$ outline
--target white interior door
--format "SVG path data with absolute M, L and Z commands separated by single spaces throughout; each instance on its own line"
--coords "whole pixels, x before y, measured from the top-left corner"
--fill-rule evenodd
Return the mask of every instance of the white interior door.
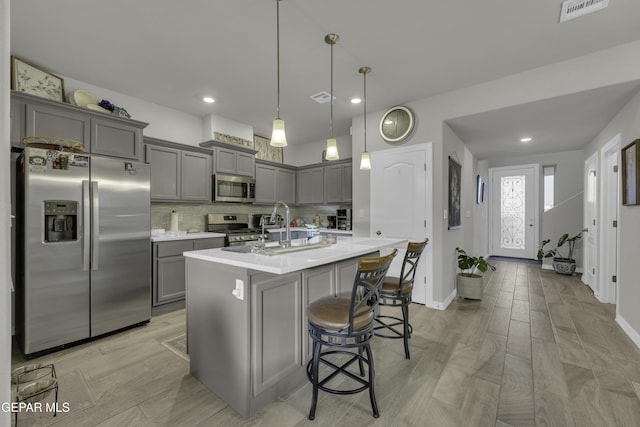
M 370 193 L 371 199 L 371 237 L 403 238 L 412 241 L 422 241 L 426 237 L 431 238 L 431 222 L 427 216 L 427 204 L 431 197 L 430 173 L 431 167 L 431 144 L 422 144 L 409 147 L 372 152 L 371 157 L 372 164 Z M 425 250 L 419 263 L 414 284 L 413 301 L 429 305 L 432 300 L 431 282 L 432 272 L 431 264 L 432 242 Z M 399 275 L 406 247 L 400 249 L 388 273 L 393 276 Z M 426 271 L 430 271 L 428 280 Z
M 595 294 L 599 293 L 596 277 L 597 253 L 597 240 L 598 234 L 596 226 L 597 222 L 597 202 L 598 198 L 597 189 L 597 183 L 598 153 L 594 153 L 585 161 L 584 204 L 584 229 L 586 230 L 583 234 L 584 247 L 583 248 L 584 254 L 583 258 L 584 262 L 582 281 L 590 287 L 591 287 Z
M 491 254 L 499 256 L 534 259 L 538 241 L 538 197 L 539 165 L 524 165 L 520 166 L 493 168 L 489 169 L 489 175 L 491 184 L 489 198 L 491 202 Z
M 593 292 L 600 302 L 617 304 L 617 296 L 616 283 L 614 277 L 617 277 L 618 253 L 618 230 L 617 226 L 619 201 L 619 155 L 621 143 L 619 134 L 602 148 L 601 190 L 600 203 L 601 210 L 600 233 L 600 256 L 597 271 L 599 270 L 598 279 L 598 292 Z

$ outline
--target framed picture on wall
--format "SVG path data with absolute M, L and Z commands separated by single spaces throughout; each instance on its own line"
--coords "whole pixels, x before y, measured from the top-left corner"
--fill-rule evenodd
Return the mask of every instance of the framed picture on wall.
M 461 165 L 453 157 L 449 156 L 448 187 L 448 207 L 449 211 L 448 216 L 448 229 L 453 230 L 462 228 L 461 221 Z
M 11 88 L 14 90 L 49 99 L 57 101 L 64 102 L 64 82 L 63 78 L 35 66 L 12 55 L 11 60 Z
M 638 139 L 621 149 L 622 173 L 622 205 L 638 205 L 640 201 L 639 198 L 638 191 L 640 187 L 640 176 L 638 168 L 640 164 L 640 139 Z

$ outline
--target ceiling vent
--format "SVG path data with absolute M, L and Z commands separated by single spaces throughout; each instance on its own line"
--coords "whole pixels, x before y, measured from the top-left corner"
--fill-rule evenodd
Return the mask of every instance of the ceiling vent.
M 600 10 L 605 8 L 609 5 L 609 0 L 565 0 L 561 6 L 560 23 L 567 21 L 574 18 Z
M 325 91 L 323 91 L 318 93 L 311 96 L 310 97 L 311 99 L 320 104 L 328 103 L 331 99 L 331 94 Z M 333 99 L 335 100 L 336 98 L 334 95 Z

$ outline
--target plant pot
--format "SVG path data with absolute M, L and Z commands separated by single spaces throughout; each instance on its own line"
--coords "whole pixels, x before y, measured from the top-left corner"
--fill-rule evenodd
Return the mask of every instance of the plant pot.
M 475 274 L 461 273 L 457 273 L 457 289 L 458 295 L 464 298 L 470 299 L 474 299 L 478 300 L 482 299 L 483 283 L 483 276 Z
M 554 269 L 556 273 L 566 275 L 571 275 L 575 272 L 576 266 L 576 262 L 574 259 L 562 258 L 553 258 L 552 264 Z

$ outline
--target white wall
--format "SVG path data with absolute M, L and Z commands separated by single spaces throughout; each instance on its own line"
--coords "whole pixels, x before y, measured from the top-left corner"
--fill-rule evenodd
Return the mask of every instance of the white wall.
M 2 157 L 5 166 L 0 168 L 0 219 L 0 237 L 0 404 L 11 401 L 10 387 L 11 355 L 11 315 L 10 260 L 10 232 L 9 228 L 10 202 L 10 190 L 9 163 L 11 158 L 10 153 L 10 85 L 10 62 L 10 0 L 0 0 L 0 139 L 0 150 L 4 153 Z M 0 425 L 9 426 L 11 422 L 11 413 L 0 411 Z
M 640 310 L 638 310 L 638 301 L 640 301 L 640 286 L 638 286 L 638 272 L 637 267 L 640 250 L 640 241 L 638 231 L 640 227 L 640 206 L 620 206 L 618 222 L 619 240 L 619 262 L 617 278 L 618 305 L 616 319 L 640 348 Z M 622 147 L 635 140 L 640 138 L 640 92 L 628 103 L 585 149 L 585 158 L 598 151 L 617 134 L 621 134 Z M 605 259 L 600 254 L 597 259 Z
M 294 146 L 290 146 L 285 149 L 284 158 L 285 163 L 297 166 L 301 166 L 318 163 L 322 162 L 322 153 L 326 148 L 326 139 L 322 140 Z M 336 136 L 336 140 L 340 159 L 346 159 L 352 157 L 351 135 L 345 135 L 343 136 Z
M 149 123 L 143 131 L 144 135 L 175 142 L 197 146 L 202 140 L 202 117 L 192 115 L 170 108 L 136 98 L 69 78 L 64 76 L 65 90 L 69 93 L 77 89 L 85 89 L 94 96 L 98 102 L 103 98 L 118 106 L 126 109 L 133 119 Z
M 202 129 L 201 142 L 214 139 L 214 132 L 217 132 L 253 141 L 254 130 L 253 126 L 242 123 L 212 114 L 201 119 L 203 124 Z M 266 135 L 265 137 L 270 137 L 270 135 Z
M 417 118 L 416 130 L 405 144 L 433 143 L 433 171 L 434 266 L 444 265 L 444 271 L 438 267 L 434 273 L 434 284 L 441 289 L 434 289 L 434 298 L 445 297 L 448 290 L 453 288 L 454 275 L 449 272 L 449 265 L 443 262 L 441 252 L 450 250 L 444 244 L 446 225 L 443 215 L 447 194 L 446 171 L 446 159 L 453 149 L 444 142 L 443 122 L 451 119 L 597 88 L 640 79 L 640 40 L 598 52 L 459 90 L 446 93 L 407 104 L 414 112 Z M 369 174 L 358 170 L 354 161 L 353 189 L 354 229 L 355 235 L 368 235 L 369 229 L 368 217 L 361 217 L 358 212 L 369 212 Z M 368 113 L 367 145 L 370 151 L 380 150 L 387 146 L 378 135 L 377 123 L 385 110 Z M 357 117 L 352 120 L 353 138 L 353 153 L 360 153 L 363 148 L 363 117 Z

